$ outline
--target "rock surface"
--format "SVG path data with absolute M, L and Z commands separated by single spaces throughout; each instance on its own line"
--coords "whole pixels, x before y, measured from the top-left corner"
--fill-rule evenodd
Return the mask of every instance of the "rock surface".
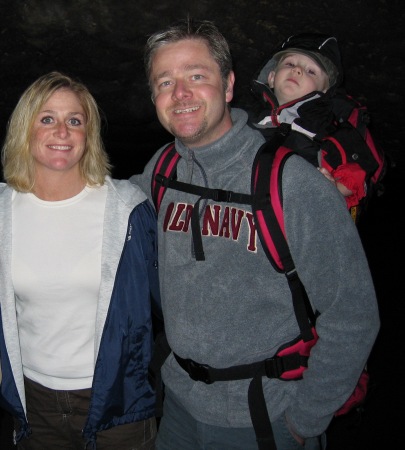
M 341 45 L 348 91 L 367 104 L 372 114 L 376 136 L 395 157 L 400 153 L 400 143 L 404 142 L 403 98 L 405 81 L 405 73 L 403 69 L 404 9 L 399 0 L 358 0 L 339 2 L 330 0 L 307 2 L 272 0 L 223 2 L 214 0 L 201 0 L 185 8 L 185 1 L 123 0 L 84 0 L 76 2 L 38 0 L 20 1 L 2 1 L 0 27 L 0 139 L 4 136 L 6 122 L 21 93 L 37 77 L 51 70 L 61 70 L 78 77 L 89 87 L 106 115 L 108 126 L 104 134 L 105 142 L 115 167 L 114 176 L 126 177 L 141 169 L 158 146 L 170 139 L 157 122 L 143 70 L 142 51 L 148 35 L 187 14 L 197 18 L 214 20 L 229 41 L 234 58 L 237 81 L 234 105 L 248 108 L 253 101 L 249 88 L 249 81 L 275 47 L 286 37 L 299 31 L 320 31 L 336 35 Z

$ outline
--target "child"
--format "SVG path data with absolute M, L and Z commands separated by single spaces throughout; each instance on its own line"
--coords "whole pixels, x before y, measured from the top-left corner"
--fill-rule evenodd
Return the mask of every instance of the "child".
M 355 207 L 366 194 L 366 172 L 358 163 L 353 161 L 338 165 L 334 164 L 335 159 L 323 146 L 321 140 L 335 129 L 335 119 L 332 109 L 332 98 L 343 77 L 343 71 L 336 37 L 315 33 L 303 33 L 289 37 L 260 72 L 258 78 L 253 83 L 254 92 L 259 93 L 267 108 L 253 122 L 253 126 L 259 129 L 268 140 L 283 122 L 291 125 L 291 130 L 283 144 L 295 151 L 317 167 L 331 181 L 335 183 L 337 188 L 345 197 L 348 208 Z M 358 146 L 358 141 L 353 142 L 353 146 Z M 358 149 L 352 149 L 354 154 Z

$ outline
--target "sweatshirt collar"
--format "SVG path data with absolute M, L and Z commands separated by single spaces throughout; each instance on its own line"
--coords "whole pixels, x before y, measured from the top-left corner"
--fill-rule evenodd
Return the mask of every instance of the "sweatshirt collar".
M 231 115 L 233 127 L 219 139 L 207 145 L 193 148 L 192 150 L 196 158 L 199 162 L 206 169 L 207 173 L 217 170 L 227 165 L 231 165 L 234 161 L 238 159 L 247 143 L 246 141 L 247 137 L 243 129 L 247 123 L 248 117 L 247 113 L 243 110 L 238 108 L 231 108 Z M 176 138 L 175 140 L 176 148 L 180 155 L 187 161 L 190 157 L 190 151 L 183 143 Z

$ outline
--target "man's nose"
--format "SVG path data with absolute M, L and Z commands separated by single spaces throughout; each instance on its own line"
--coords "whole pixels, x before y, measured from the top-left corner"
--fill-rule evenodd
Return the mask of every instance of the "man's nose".
M 192 92 L 188 85 L 185 81 L 180 80 L 178 81 L 177 81 L 173 90 L 173 97 L 180 100 L 192 96 Z

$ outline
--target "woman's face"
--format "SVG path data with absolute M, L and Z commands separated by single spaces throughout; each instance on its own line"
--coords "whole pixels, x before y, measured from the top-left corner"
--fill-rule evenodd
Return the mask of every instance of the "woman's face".
M 68 89 L 62 88 L 53 93 L 50 98 L 46 101 L 35 118 L 31 132 L 30 143 L 30 149 L 34 159 L 36 173 L 47 174 L 59 172 L 70 172 L 79 174 L 79 163 L 84 153 L 86 141 L 86 118 L 84 110 L 76 94 Z

